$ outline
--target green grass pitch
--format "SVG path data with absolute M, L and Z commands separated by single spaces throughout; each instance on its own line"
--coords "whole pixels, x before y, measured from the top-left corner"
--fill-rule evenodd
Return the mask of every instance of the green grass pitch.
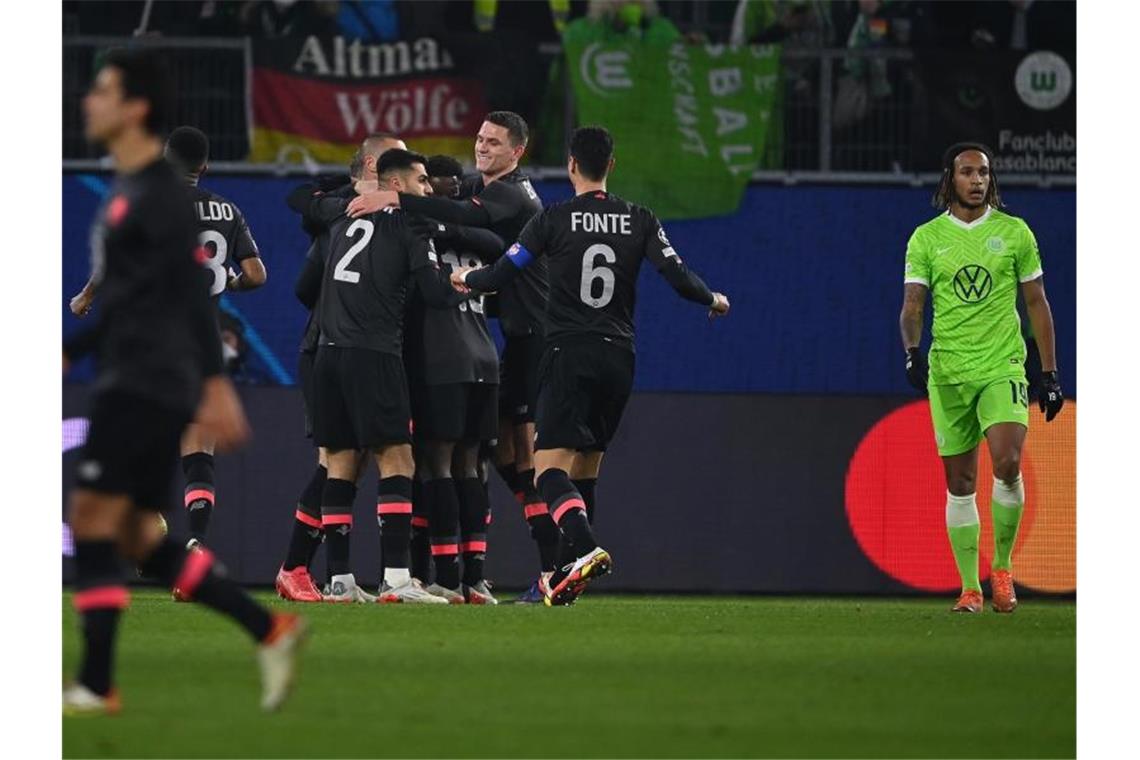
M 67 719 L 63 724 L 64 757 L 713 757 L 1074 757 L 1076 725 L 1076 604 L 1030 599 L 1013 616 L 950 614 L 950 600 L 586 596 L 572 608 L 288 605 L 305 613 L 313 627 L 294 696 L 278 715 L 259 714 L 257 674 L 252 644 L 233 623 L 193 605 L 173 604 L 164 593 L 137 591 L 119 632 L 118 674 L 125 712 L 114 718 Z M 78 656 L 78 634 L 69 594 L 64 595 L 64 673 L 73 674 Z M 258 595 L 278 609 L 287 606 L 266 594 Z

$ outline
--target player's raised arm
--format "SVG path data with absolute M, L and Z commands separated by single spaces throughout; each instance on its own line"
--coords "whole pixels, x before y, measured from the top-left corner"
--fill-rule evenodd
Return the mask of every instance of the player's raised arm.
M 687 268 L 670 243 L 659 221 L 651 213 L 646 240 L 645 255 L 679 296 L 685 299 L 710 308 L 710 317 L 726 315 L 729 308 L 729 301 L 723 294 L 713 292 L 699 276 Z
M 430 238 L 440 241 L 454 242 L 456 246 L 472 252 L 484 260 L 497 260 L 503 253 L 506 245 L 502 238 L 490 229 L 443 222 L 438 220 L 418 217 L 409 222 L 410 228 L 422 237 Z

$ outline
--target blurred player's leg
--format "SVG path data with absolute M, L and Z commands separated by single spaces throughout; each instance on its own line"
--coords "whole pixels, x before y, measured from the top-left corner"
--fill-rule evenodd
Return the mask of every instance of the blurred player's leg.
M 458 444 L 452 464 L 459 504 L 460 549 L 463 557 L 463 595 L 469 604 L 498 604 L 485 579 L 485 561 L 488 548 L 487 537 L 487 528 L 490 518 L 490 505 L 484 485 L 479 476 L 480 443 L 475 439 Z M 470 435 L 479 435 L 473 425 L 470 429 Z
M 191 537 L 196 543 L 204 543 L 215 502 L 214 441 L 195 424 L 189 424 L 182 439 L 182 466 L 185 478 L 184 503 L 186 509 Z

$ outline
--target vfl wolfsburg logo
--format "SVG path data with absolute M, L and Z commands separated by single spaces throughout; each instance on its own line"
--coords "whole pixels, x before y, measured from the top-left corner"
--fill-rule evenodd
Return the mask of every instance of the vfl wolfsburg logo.
M 990 272 L 980 265 L 967 265 L 959 269 L 954 278 L 953 285 L 956 294 L 964 303 L 977 303 L 983 301 L 989 294 L 992 289 L 992 278 Z
M 1002 251 L 1005 248 L 1003 239 L 999 237 L 990 237 L 987 242 L 987 246 L 990 251 L 997 253 Z

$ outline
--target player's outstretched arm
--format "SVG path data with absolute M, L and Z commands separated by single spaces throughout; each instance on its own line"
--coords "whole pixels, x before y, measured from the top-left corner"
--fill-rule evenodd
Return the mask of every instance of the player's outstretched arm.
M 452 285 L 458 288 L 465 288 L 484 293 L 497 291 L 514 279 L 517 275 L 533 261 L 535 257 L 529 250 L 517 241 L 507 251 L 493 266 L 474 269 L 469 268 L 456 270 L 451 277 Z
M 452 243 L 460 249 L 472 252 L 485 261 L 495 261 L 504 253 L 505 241 L 490 229 L 444 222 L 434 219 L 415 216 L 408 221 L 409 228 L 421 237 Z
M 906 373 L 908 381 L 911 385 L 925 394 L 927 390 L 928 368 L 925 357 L 919 348 L 922 336 L 924 307 L 928 290 L 927 286 L 914 282 L 909 282 L 904 285 L 904 300 L 899 319 L 901 337 L 906 354 Z
M 1043 277 L 1038 277 L 1022 284 L 1022 291 L 1028 316 L 1039 351 L 1042 370 L 1041 389 L 1038 400 L 1041 411 L 1045 413 L 1047 421 L 1052 421 L 1061 410 L 1065 400 L 1058 378 L 1055 344 L 1054 322 L 1043 284 Z

